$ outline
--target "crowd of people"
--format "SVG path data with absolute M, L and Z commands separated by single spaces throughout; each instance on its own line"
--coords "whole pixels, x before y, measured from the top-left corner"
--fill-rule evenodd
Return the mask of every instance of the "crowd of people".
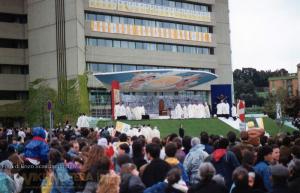
M 249 141 L 247 132 L 235 133 L 230 131 L 226 136 L 210 135 L 206 132 L 202 132 L 197 136 L 185 136 L 183 126 L 179 130 L 180 135 L 173 133 L 163 138 L 155 137 L 146 137 L 142 134 L 129 136 L 124 133 L 114 132 L 107 132 L 106 128 L 95 130 L 91 128 L 74 128 L 67 126 L 66 128 L 54 130 L 51 135 L 43 128 L 39 127 L 23 129 L 0 129 L 0 193 L 7 193 L 31 192 L 54 193 L 180 193 L 300 193 L 300 134 L 297 130 L 293 134 L 285 133 L 270 137 L 262 136 L 259 144 L 253 144 Z

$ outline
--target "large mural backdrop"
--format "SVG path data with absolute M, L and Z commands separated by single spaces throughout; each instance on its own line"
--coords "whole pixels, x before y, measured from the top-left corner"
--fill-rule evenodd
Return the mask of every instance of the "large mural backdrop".
M 141 70 L 121 72 L 105 73 L 97 73 L 93 75 L 108 89 L 110 89 L 112 81 L 117 80 L 120 84 L 120 90 L 124 92 L 166 92 L 186 90 L 192 87 L 214 80 L 217 76 L 209 72 L 202 71 L 188 70 L 180 70 L 161 69 L 157 70 Z

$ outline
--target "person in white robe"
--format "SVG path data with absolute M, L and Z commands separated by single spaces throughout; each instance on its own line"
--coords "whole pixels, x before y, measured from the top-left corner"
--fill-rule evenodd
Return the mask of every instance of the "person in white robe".
M 123 103 L 120 107 L 120 116 L 126 116 L 126 108 L 124 104 Z
M 220 117 L 222 116 L 223 112 L 223 107 L 222 103 L 218 103 L 217 106 L 217 116 Z
M 126 116 L 128 120 L 132 120 L 132 116 L 131 109 L 128 105 L 126 108 Z
M 205 112 L 205 108 L 203 104 L 201 103 L 198 104 L 199 114 L 199 118 L 205 118 L 206 116 Z
M 191 104 L 189 104 L 187 108 L 188 112 L 188 118 L 193 118 L 193 105 Z
M 210 111 L 209 106 L 206 101 L 204 106 L 205 110 L 205 118 L 210 118 L 211 114 L 210 116 Z
M 197 108 L 197 104 L 193 104 L 192 107 L 193 114 L 193 118 L 197 118 L 199 116 Z
M 152 131 L 152 140 L 155 136 L 156 137 L 160 139 L 160 132 L 156 126 L 155 126 Z
M 177 119 L 181 119 L 182 117 L 183 112 L 182 108 L 180 104 L 177 104 L 175 110 L 175 118 Z
M 188 109 L 186 105 L 184 105 L 183 110 L 183 117 L 184 119 L 188 119 Z
M 121 117 L 120 109 L 121 111 L 120 107 L 122 107 L 118 104 L 116 104 L 115 107 L 115 112 L 114 110 L 115 114 L 115 119 L 117 119 L 120 115 Z
M 228 102 L 225 102 L 224 105 L 224 114 L 226 118 L 229 118 L 230 114 L 230 106 Z

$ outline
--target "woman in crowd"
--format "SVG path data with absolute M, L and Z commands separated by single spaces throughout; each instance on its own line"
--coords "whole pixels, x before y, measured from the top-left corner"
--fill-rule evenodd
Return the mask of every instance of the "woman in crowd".
M 181 172 L 179 168 L 173 168 L 168 172 L 166 180 L 162 182 L 157 183 L 150 187 L 145 190 L 144 193 L 186 193 L 188 189 L 184 181 L 181 181 Z
M 216 175 L 216 171 L 214 167 L 211 163 L 205 162 L 200 165 L 198 174 L 200 179 L 199 183 L 196 184 L 191 187 L 188 191 L 188 193 L 227 193 L 225 186 L 218 183 L 214 180 L 213 181 L 213 177 Z

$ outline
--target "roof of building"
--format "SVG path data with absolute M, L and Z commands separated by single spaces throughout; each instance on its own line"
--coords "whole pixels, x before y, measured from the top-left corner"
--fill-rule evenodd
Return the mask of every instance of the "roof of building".
M 295 73 L 291 74 L 287 75 L 289 76 L 281 76 L 275 77 L 271 77 L 268 79 L 269 81 L 278 80 L 284 80 L 297 79 L 297 74 Z

